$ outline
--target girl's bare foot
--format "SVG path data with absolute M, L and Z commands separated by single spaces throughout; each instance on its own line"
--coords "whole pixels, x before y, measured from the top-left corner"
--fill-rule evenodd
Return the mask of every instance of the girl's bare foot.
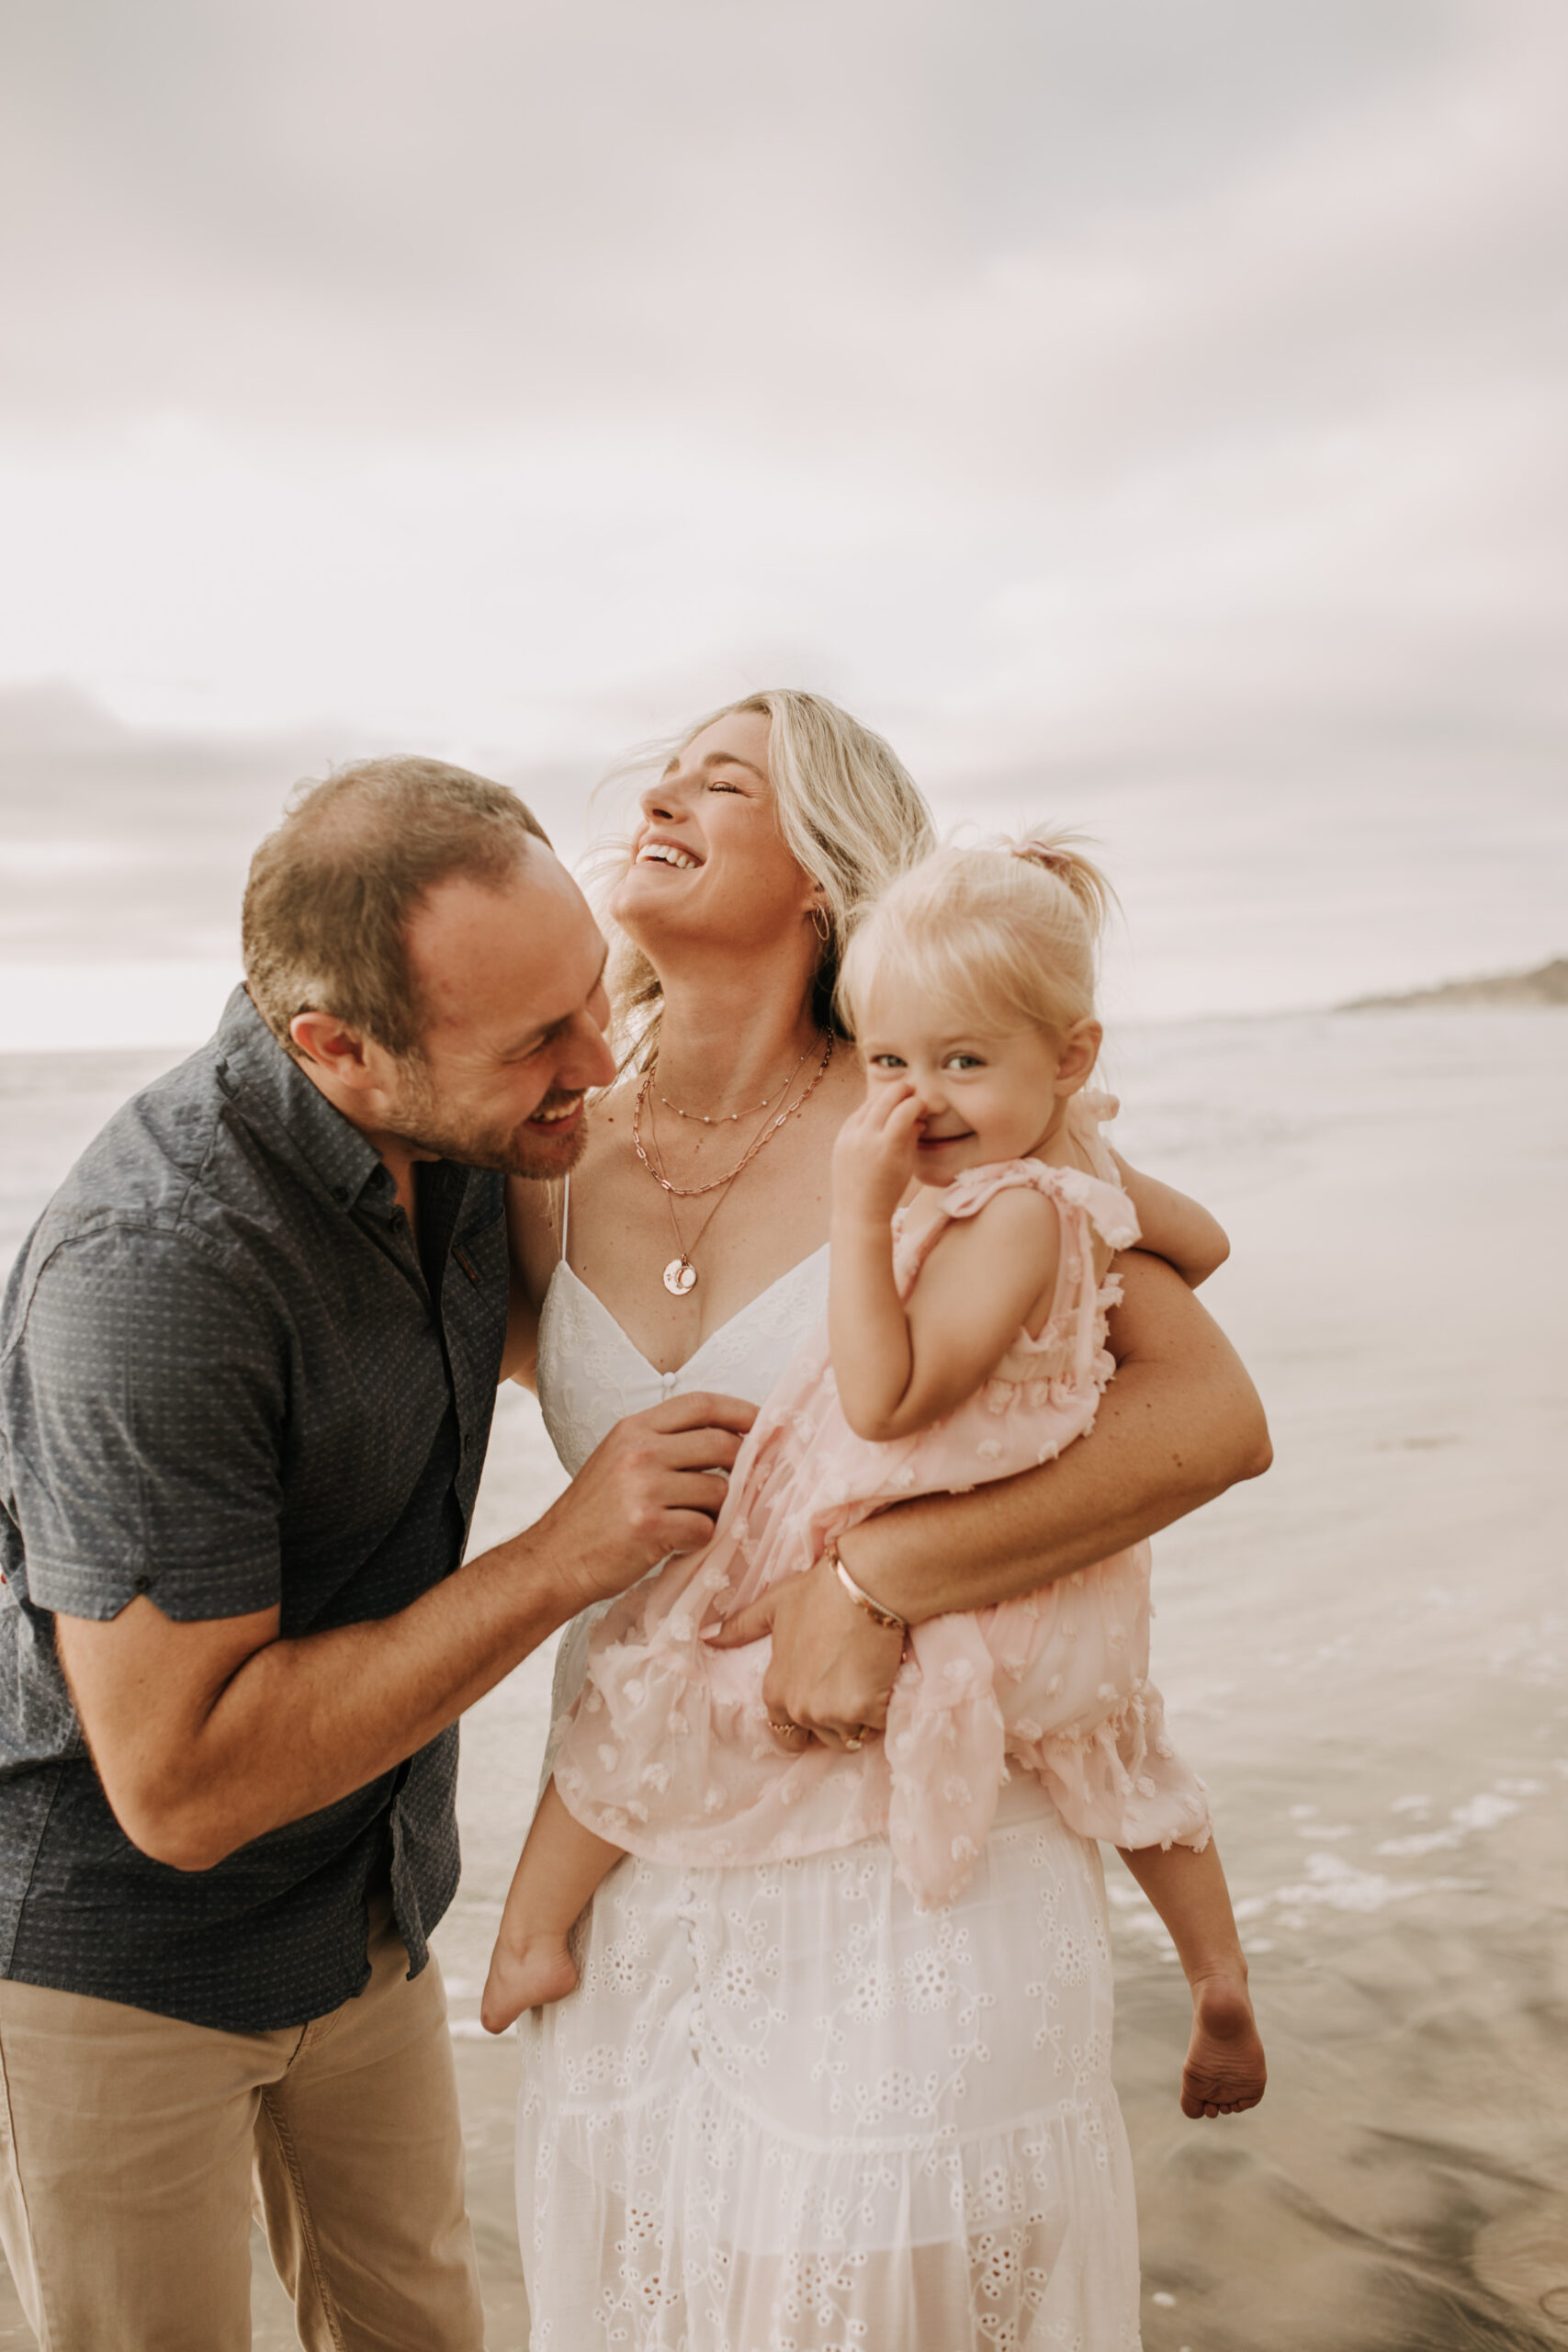
M 1196 1979 L 1192 1984 L 1193 2028 L 1183 2072 L 1180 2102 L 1183 2113 L 1193 2119 L 1239 2112 L 1256 2106 L 1263 2097 L 1267 2073 L 1263 2047 L 1255 2020 L 1245 1975 L 1224 1974 Z
M 516 1946 L 498 1939 L 491 1960 L 480 2004 L 480 2020 L 486 2030 L 496 2035 L 503 2031 L 525 2010 L 559 2000 L 576 1987 L 579 1973 L 570 1954 L 566 1935 L 531 1936 Z

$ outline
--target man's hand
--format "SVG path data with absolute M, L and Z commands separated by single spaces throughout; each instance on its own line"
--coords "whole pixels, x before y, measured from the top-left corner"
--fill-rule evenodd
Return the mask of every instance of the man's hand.
M 736 1648 L 772 1633 L 773 1653 L 762 1688 L 769 1719 L 791 1723 L 829 1745 L 842 1747 L 866 1732 L 880 1733 L 886 1726 L 888 1701 L 903 1654 L 903 1634 L 879 1627 L 845 1592 L 827 1558 L 807 1572 L 784 1580 L 728 1620 L 712 1643 L 716 1648 Z
M 668 1554 L 694 1550 L 708 1542 L 727 1491 L 727 1476 L 756 1416 L 756 1407 L 741 1399 L 695 1391 L 626 1418 L 612 1430 L 533 1532 L 540 1543 L 568 1560 L 578 1594 L 571 1611 L 616 1595 Z

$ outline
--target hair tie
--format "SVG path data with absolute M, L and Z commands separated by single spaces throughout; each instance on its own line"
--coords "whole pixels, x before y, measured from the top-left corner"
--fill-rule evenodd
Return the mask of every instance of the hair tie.
M 1069 868 L 1074 862 L 1071 852 L 1062 845 L 1033 841 L 1013 843 L 1010 854 L 1016 858 L 1047 867 Z

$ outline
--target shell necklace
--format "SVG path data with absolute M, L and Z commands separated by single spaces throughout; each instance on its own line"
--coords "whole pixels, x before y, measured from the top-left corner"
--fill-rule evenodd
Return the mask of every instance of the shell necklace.
M 699 1278 L 692 1256 L 728 1196 L 729 1189 L 752 1160 L 791 1119 L 799 1114 L 827 1074 L 837 1040 L 829 1030 L 818 1067 L 797 1099 L 779 1112 L 759 1130 L 730 1170 L 705 1184 L 679 1188 L 667 1178 L 659 1160 L 657 1138 L 649 1130 L 654 1157 L 645 1148 L 640 1131 L 641 1117 L 653 1074 L 651 1066 L 639 1083 L 633 1108 L 632 1138 L 637 1158 L 666 1195 L 678 1253 L 662 1270 L 663 1285 L 674 1296 L 684 1296 L 694 1289 Z M 689 1246 L 682 1238 L 674 1201 L 697 1197 L 717 1189 L 721 1194 Z M 785 1090 L 800 1069 L 798 1062 Z

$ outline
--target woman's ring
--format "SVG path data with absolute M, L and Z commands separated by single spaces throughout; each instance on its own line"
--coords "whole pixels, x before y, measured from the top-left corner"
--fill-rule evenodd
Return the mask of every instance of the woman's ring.
M 803 1728 L 789 1719 L 776 1720 L 773 1718 L 767 1718 L 768 1728 L 779 1736 L 795 1736 Z
M 845 1738 L 843 1744 L 846 1750 L 852 1752 L 860 1750 L 863 1747 L 864 1733 L 858 1733 L 853 1736 Z

